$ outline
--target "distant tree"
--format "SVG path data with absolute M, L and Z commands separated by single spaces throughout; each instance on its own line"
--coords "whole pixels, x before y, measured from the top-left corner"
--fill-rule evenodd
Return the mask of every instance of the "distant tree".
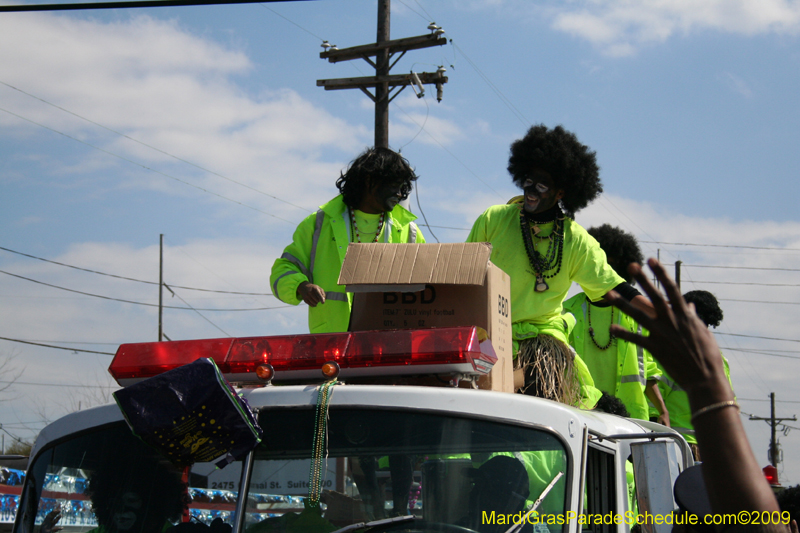
M 24 367 L 20 368 L 16 363 L 16 359 L 19 354 L 15 351 L 4 355 L 0 355 L 0 401 L 6 401 L 10 399 L 11 389 L 24 372 Z
M 113 402 L 112 392 L 119 387 L 108 374 L 99 375 L 95 374 L 93 378 L 86 376 L 78 386 L 67 388 L 64 392 L 62 400 L 56 405 L 37 398 L 33 400 L 32 406 L 39 420 L 37 424 L 40 428 L 42 424 L 46 425 L 63 416 L 70 413 Z
M 32 448 L 32 444 L 27 442 L 21 441 L 14 441 L 9 445 L 5 449 L 5 455 L 16 455 L 29 456 Z

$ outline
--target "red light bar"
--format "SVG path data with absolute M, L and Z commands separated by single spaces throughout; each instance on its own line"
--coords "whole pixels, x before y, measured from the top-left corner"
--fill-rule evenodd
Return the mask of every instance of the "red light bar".
M 211 358 L 217 365 L 222 373 L 228 372 L 225 360 L 234 339 L 214 339 L 126 344 L 120 345 L 109 368 L 109 372 L 120 385 L 125 386 L 187 364 L 201 358 Z
M 778 476 L 778 472 L 776 466 L 768 465 L 762 469 L 762 470 L 768 482 L 772 486 L 779 486 L 780 484 Z
M 259 365 L 270 364 L 274 369 L 274 382 L 314 379 L 322 379 L 321 367 L 328 362 L 335 362 L 341 367 L 340 378 L 354 377 L 431 374 L 459 374 L 476 376 L 488 373 L 498 359 L 489 341 L 479 342 L 478 327 L 467 327 L 353 332 L 345 333 L 183 341 L 121 345 L 108 370 L 119 384 L 124 386 L 193 361 L 201 357 L 210 357 L 215 361 L 226 378 L 234 382 L 260 382 L 255 370 Z

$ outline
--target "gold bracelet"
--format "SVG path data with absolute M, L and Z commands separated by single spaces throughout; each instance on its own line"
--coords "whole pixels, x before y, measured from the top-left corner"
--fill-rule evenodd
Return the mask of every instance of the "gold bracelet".
M 734 407 L 738 410 L 741 408 L 735 400 L 729 400 L 711 404 L 700 409 L 693 413 L 691 417 L 691 421 L 694 425 L 696 418 L 711 411 L 712 411 L 728 407 Z

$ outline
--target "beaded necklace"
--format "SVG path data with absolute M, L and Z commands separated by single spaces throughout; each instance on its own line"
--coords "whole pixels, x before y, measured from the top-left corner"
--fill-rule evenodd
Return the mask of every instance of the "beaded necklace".
M 554 221 L 553 231 L 548 237 L 536 238 L 540 240 L 549 239 L 547 253 L 543 257 L 535 248 L 530 223 L 523 209 L 520 209 L 520 223 L 525 249 L 536 277 L 535 292 L 543 292 L 549 289 L 546 278 L 552 278 L 560 272 L 562 262 L 564 238 L 564 215 L 559 212 Z M 538 234 L 539 226 L 533 226 L 533 233 Z M 548 274 L 545 272 L 556 270 Z
M 348 211 L 350 215 L 351 221 L 351 242 L 361 243 L 360 235 L 357 224 L 355 215 L 353 210 L 348 207 Z M 384 212 L 381 212 L 376 233 L 374 238 L 371 242 L 373 243 L 378 242 L 384 224 L 385 214 Z
M 312 457 L 308 483 L 309 489 L 309 494 L 306 504 L 311 507 L 318 507 L 322 490 L 322 479 L 323 461 L 327 456 L 327 426 L 329 406 L 333 391 L 333 387 L 341 383 L 334 379 L 321 384 L 318 389 L 317 402 L 315 414 L 315 429 L 312 441 Z
M 591 308 L 593 307 L 591 303 L 587 301 L 587 306 L 588 330 L 590 338 L 596 347 L 601 350 L 606 350 L 611 346 L 615 339 L 614 335 L 609 332 L 609 338 L 608 343 L 604 346 L 600 346 L 600 345 L 595 338 L 594 329 L 591 324 Z M 611 323 L 614 324 L 614 309 L 612 306 L 611 313 Z

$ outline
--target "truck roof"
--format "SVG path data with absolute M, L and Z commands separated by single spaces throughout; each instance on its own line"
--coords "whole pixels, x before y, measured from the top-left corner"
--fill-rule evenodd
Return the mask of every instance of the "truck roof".
M 587 426 L 590 434 L 602 436 L 656 432 L 675 432 L 663 426 L 649 422 L 621 417 L 601 412 L 581 410 L 556 402 L 519 394 L 445 387 L 369 385 L 343 385 L 335 387 L 330 403 L 331 407 L 355 407 L 379 409 L 406 409 L 421 410 L 459 416 L 483 418 L 550 429 L 563 438 L 580 439 L 583 426 Z M 47 444 L 76 433 L 123 420 L 122 413 L 115 403 L 69 414 L 45 427 L 40 434 L 31 453 L 31 459 Z M 254 409 L 284 408 L 312 408 L 316 405 L 318 385 L 294 385 L 290 386 L 270 386 L 241 390 L 242 394 Z

